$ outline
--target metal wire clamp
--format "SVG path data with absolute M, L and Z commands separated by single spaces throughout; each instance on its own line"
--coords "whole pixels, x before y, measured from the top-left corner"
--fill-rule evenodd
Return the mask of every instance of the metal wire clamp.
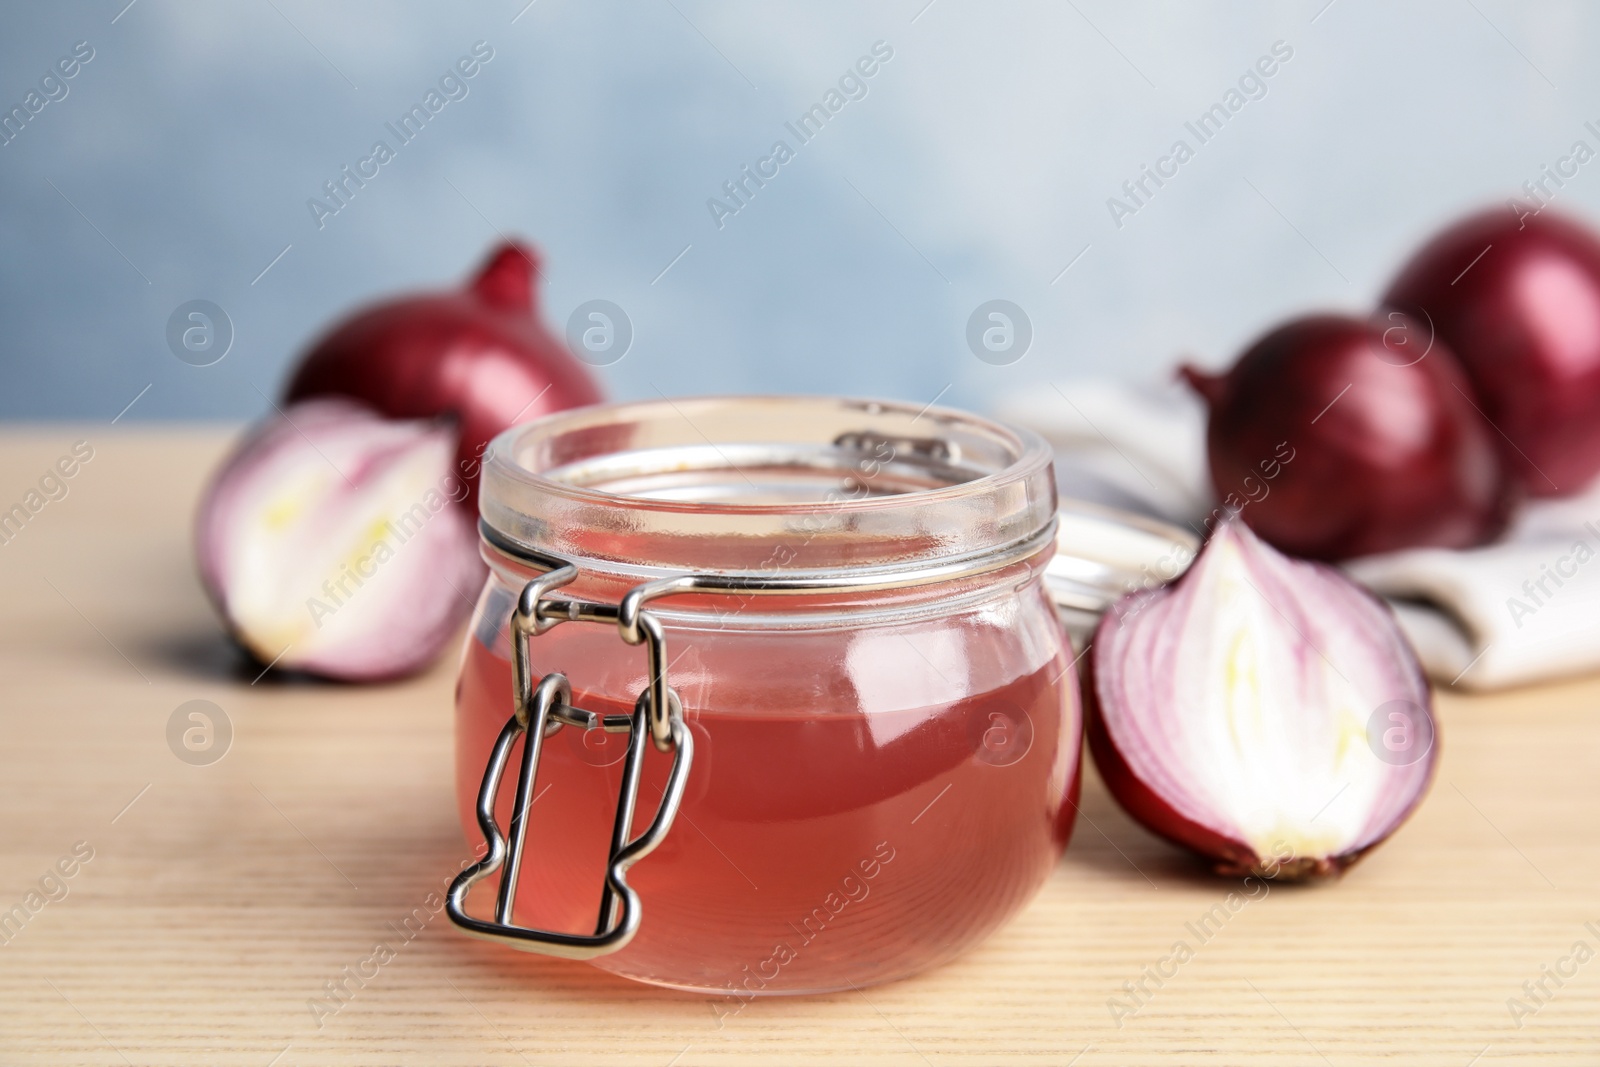
M 585 960 L 622 949 L 636 935 L 640 920 L 640 899 L 625 877 L 629 867 L 654 849 L 669 831 L 680 804 L 693 755 L 693 737 L 685 726 L 680 698 L 666 682 L 665 635 L 658 621 L 642 610 L 643 596 L 614 605 L 550 599 L 547 594 L 577 577 L 575 566 L 548 556 L 549 572 L 526 583 L 511 619 L 515 710 L 495 742 L 479 793 L 476 816 L 487 846 L 485 857 L 462 871 L 452 883 L 445 905 L 452 923 L 471 935 L 528 951 Z M 591 936 L 519 926 L 512 917 L 543 741 L 564 726 L 630 733 L 597 924 Z M 571 685 L 563 673 L 550 673 L 533 686 L 529 650 L 530 639 L 563 622 L 614 623 L 626 643 L 647 645 L 649 681 L 639 695 L 632 715 L 601 715 L 571 706 Z M 657 812 L 648 827 L 636 837 L 631 836 L 648 735 L 658 750 L 674 752 L 673 764 Z M 502 778 L 518 736 L 524 740 L 508 838 L 497 824 L 494 808 Z M 466 897 L 474 884 L 503 868 L 492 920 L 478 919 L 466 913 Z
M 464 869 L 452 883 L 445 904 L 450 920 L 468 934 L 523 950 L 576 959 L 590 959 L 623 949 L 637 933 L 640 921 L 640 898 L 625 878 L 628 868 L 660 845 L 678 812 L 693 757 L 693 737 L 685 725 L 681 701 L 667 682 L 665 636 L 661 623 L 643 607 L 653 598 L 696 594 L 811 595 L 895 590 L 973 577 L 1009 567 L 1048 550 L 1054 544 L 1055 522 L 1009 545 L 976 555 L 907 567 L 866 568 L 848 575 L 755 575 L 681 574 L 634 586 L 614 605 L 558 598 L 548 595 L 579 576 L 574 563 L 539 551 L 480 521 L 480 533 L 487 546 L 515 563 L 543 573 L 525 584 L 511 618 L 515 710 L 494 744 L 479 793 L 476 814 L 487 848 L 484 858 Z M 543 740 L 564 726 L 630 733 L 598 919 L 593 935 L 577 935 L 517 925 L 512 916 Z M 529 645 L 532 638 L 568 621 L 613 624 L 626 644 L 646 646 L 649 674 L 631 715 L 603 716 L 571 706 L 571 686 L 564 674 L 551 673 L 533 685 Z M 647 735 L 658 751 L 675 753 L 657 813 L 643 833 L 631 838 Z M 518 735 L 525 737 L 508 838 L 496 821 L 493 805 Z M 492 921 L 467 915 L 465 900 L 473 885 L 503 868 Z

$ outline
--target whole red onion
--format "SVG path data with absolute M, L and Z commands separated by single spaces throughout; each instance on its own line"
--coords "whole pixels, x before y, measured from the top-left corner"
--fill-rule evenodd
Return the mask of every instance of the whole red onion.
M 1586 226 L 1550 213 L 1496 209 L 1462 220 L 1433 239 L 1402 269 L 1383 301 L 1429 322 L 1461 361 L 1474 383 L 1482 409 L 1502 434 L 1508 462 L 1532 496 L 1573 494 L 1600 473 L 1600 241 Z
M 363 309 L 336 325 L 305 354 L 286 391 L 287 402 L 334 394 L 359 400 L 391 419 L 454 417 L 459 435 L 458 471 L 472 486 L 462 504 L 475 514 L 479 461 L 490 439 L 509 426 L 552 411 L 598 402 L 603 395 L 588 371 L 540 321 L 534 289 L 538 253 L 524 244 L 511 241 L 497 248 L 474 280 L 463 289 L 408 295 Z
M 1210 860 L 1221 873 L 1297 879 L 1336 875 L 1394 832 L 1419 803 L 1431 779 L 1437 748 L 1429 685 L 1388 607 L 1337 569 L 1280 555 L 1234 520 L 1222 523 L 1186 574 L 1173 584 L 1128 595 L 1103 617 L 1094 635 L 1086 680 L 1087 736 L 1097 768 L 1119 804 L 1148 829 Z
M 1465 547 L 1489 541 L 1504 528 L 1512 500 L 1508 477 L 1487 424 L 1474 407 L 1467 378 L 1446 346 L 1419 333 L 1398 311 L 1389 320 L 1372 322 L 1335 315 L 1311 316 L 1287 322 L 1253 344 L 1227 373 L 1214 377 L 1186 365 L 1180 372 L 1210 407 L 1207 440 L 1211 476 L 1224 511 L 1238 511 L 1253 530 L 1276 547 L 1299 557 L 1336 560 L 1415 546 Z

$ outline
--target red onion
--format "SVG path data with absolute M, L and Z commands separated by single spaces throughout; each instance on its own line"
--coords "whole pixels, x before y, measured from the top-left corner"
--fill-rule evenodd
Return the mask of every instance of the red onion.
M 455 471 L 456 436 L 439 424 L 385 420 L 352 401 L 326 397 L 292 405 L 251 430 L 215 474 L 202 499 L 196 525 L 196 550 L 202 581 L 214 605 L 239 643 L 258 661 L 340 680 L 367 681 L 408 674 L 430 663 L 464 623 L 484 574 L 470 514 L 450 504 L 467 497 L 468 482 Z
M 1489 427 L 1473 406 L 1468 381 L 1450 352 L 1396 312 L 1389 321 L 1370 322 L 1333 315 L 1309 316 L 1281 325 L 1251 346 L 1228 373 L 1213 377 L 1187 365 L 1180 372 L 1209 405 L 1208 451 L 1212 481 L 1225 511 L 1237 511 L 1255 532 L 1285 552 L 1309 558 L 1335 560 L 1415 546 L 1467 547 L 1489 541 L 1504 528 L 1514 496 Z
M 1221 524 L 1189 571 L 1174 584 L 1126 596 L 1101 622 L 1094 637 L 1087 682 L 1090 750 L 1111 793 L 1132 816 L 1153 832 L 1212 861 L 1220 873 L 1306 878 L 1336 875 L 1394 832 L 1421 800 L 1430 781 L 1437 752 L 1429 689 L 1416 660 L 1387 607 L 1333 567 L 1286 558 L 1232 520 Z
M 466 289 L 409 295 L 362 310 L 335 326 L 304 356 L 285 393 L 290 402 L 322 395 L 341 395 L 359 400 L 391 418 L 410 419 L 449 415 L 459 423 L 458 472 L 468 479 L 471 491 L 461 504 L 475 514 L 479 461 L 490 439 L 509 426 L 551 411 L 598 402 L 602 394 L 587 370 L 538 319 L 533 283 L 539 260 L 532 248 L 514 242 L 501 245 Z
M 1586 227 L 1548 212 L 1491 210 L 1459 222 L 1433 239 L 1406 265 L 1385 296 L 1384 303 L 1426 319 L 1465 365 L 1486 415 L 1501 432 L 1508 462 L 1532 496 L 1573 494 L 1600 473 L 1600 240 Z

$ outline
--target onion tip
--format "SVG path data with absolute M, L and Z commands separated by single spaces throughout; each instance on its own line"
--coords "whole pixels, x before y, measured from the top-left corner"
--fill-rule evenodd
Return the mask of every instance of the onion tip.
M 1228 379 L 1226 374 L 1210 374 L 1189 363 L 1184 363 L 1177 369 L 1177 376 L 1187 383 L 1194 392 L 1204 400 L 1209 407 L 1215 407 L 1222 402 L 1226 389 Z
M 534 306 L 534 276 L 543 274 L 537 252 L 528 244 L 518 241 L 506 241 L 495 249 L 470 284 L 470 289 L 484 302 L 501 310 L 531 314 Z

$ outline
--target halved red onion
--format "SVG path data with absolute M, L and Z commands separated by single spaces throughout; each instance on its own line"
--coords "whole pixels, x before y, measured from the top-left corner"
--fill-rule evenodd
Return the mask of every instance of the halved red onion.
M 1126 596 L 1101 622 L 1094 637 L 1087 682 L 1089 746 L 1102 776 L 1118 802 L 1148 829 L 1213 861 L 1218 872 L 1296 879 L 1336 875 L 1394 832 L 1419 803 L 1431 778 L 1437 751 L 1430 693 L 1415 657 L 1387 607 L 1331 566 L 1286 558 L 1235 519 L 1221 524 L 1187 574 L 1171 585 Z
M 196 551 L 203 585 L 232 634 L 257 661 L 346 681 L 378 680 L 412 673 L 431 662 L 464 622 L 483 574 L 473 522 L 457 503 L 468 491 L 468 482 L 455 471 L 456 434 L 452 428 L 431 422 L 385 420 L 354 401 L 329 398 L 294 404 L 255 427 L 220 467 L 202 498 L 196 526 Z

